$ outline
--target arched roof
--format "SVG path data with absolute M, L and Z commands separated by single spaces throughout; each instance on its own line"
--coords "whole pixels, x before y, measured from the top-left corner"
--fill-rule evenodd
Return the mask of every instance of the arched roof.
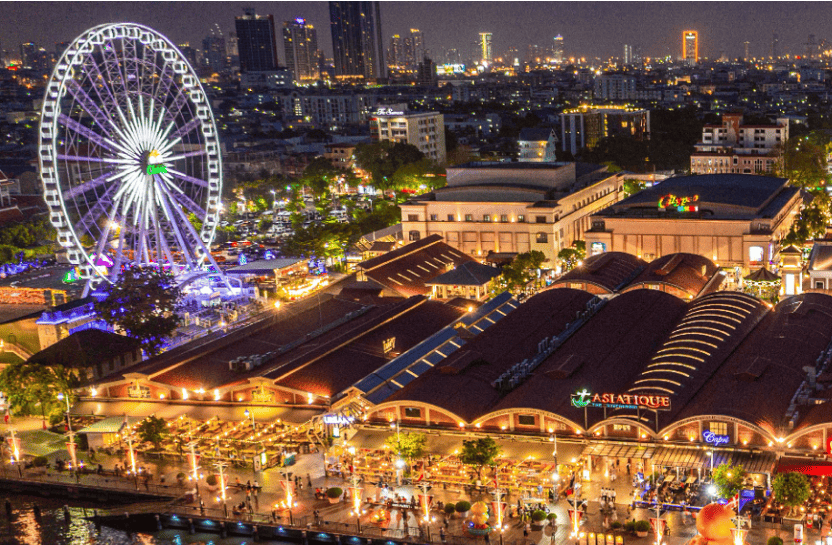
M 553 284 L 554 286 L 585 282 L 598 286 L 610 293 L 614 292 L 646 266 L 647 262 L 631 254 L 620 252 L 604 252 L 585 259 L 582 265 L 575 268 L 563 275 Z
M 663 283 L 674 287 L 687 293 L 692 296 L 699 294 L 719 269 L 711 260 L 700 255 L 685 253 L 675 253 L 663 256 L 650 262 L 645 269 L 622 290 L 623 292 L 642 288 L 644 284 L 650 284 Z

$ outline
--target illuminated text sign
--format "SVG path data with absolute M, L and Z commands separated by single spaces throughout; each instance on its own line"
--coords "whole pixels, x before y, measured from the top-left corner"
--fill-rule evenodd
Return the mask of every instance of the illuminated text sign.
M 163 165 L 149 165 L 151 164 L 147 165 L 147 175 L 150 175 L 163 173 L 167 173 L 166 167 Z
M 402 115 L 405 113 L 402 111 L 395 111 L 391 108 L 379 108 L 376 113 L 376 115 L 397 116 Z
M 675 208 L 678 212 L 695 212 L 699 210 L 698 204 L 692 204 L 699 201 L 699 196 L 695 195 L 692 197 L 679 197 L 669 193 L 658 201 L 658 208 L 662 210 Z
M 669 410 L 671 405 L 670 396 L 626 394 L 616 394 L 610 393 L 594 394 L 584 390 L 571 395 L 571 405 L 577 408 L 593 407 L 598 408 L 637 409 Z
M 703 431 L 703 438 L 705 442 L 713 445 L 718 446 L 722 444 L 728 444 L 730 440 L 730 436 L 726 435 L 718 435 L 710 431 Z
M 325 424 L 346 425 L 352 424 L 354 422 L 354 418 L 350 416 L 346 416 L 333 414 L 328 414 L 323 416 L 323 420 Z

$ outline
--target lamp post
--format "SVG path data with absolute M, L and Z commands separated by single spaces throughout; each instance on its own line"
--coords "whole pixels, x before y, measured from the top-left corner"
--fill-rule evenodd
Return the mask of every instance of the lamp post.
M 197 441 L 190 441 L 188 445 L 190 452 L 191 463 L 192 477 L 195 484 L 197 494 L 198 498 L 200 494 L 199 489 L 199 478 L 197 462 L 196 454 L 195 449 Z
M 250 411 L 247 408 L 244 412 L 245 417 L 251 419 L 252 427 L 253 431 L 256 432 L 256 424 L 254 418 L 253 411 L 254 410 Z
M 224 511 L 227 517 L 226 491 L 225 488 L 224 469 L 228 466 L 226 462 L 218 461 L 215 465 L 219 471 L 220 477 L 220 497 L 223 504 Z
M 78 467 L 75 444 L 75 434 L 71 426 L 69 396 L 59 392 L 56 397 L 60 401 L 65 401 L 67 408 L 66 418 L 69 437 L 69 441 L 67 445 L 72 461 L 72 468 L 77 474 Z

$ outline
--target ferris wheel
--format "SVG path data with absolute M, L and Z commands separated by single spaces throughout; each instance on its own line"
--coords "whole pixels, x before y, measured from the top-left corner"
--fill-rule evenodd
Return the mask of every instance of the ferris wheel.
M 95 282 L 114 280 L 126 264 L 170 266 L 175 274 L 202 270 L 214 262 L 209 250 L 219 220 L 222 179 L 221 157 L 215 122 L 207 98 L 193 68 L 168 38 L 145 26 L 128 22 L 96 26 L 75 39 L 59 59 L 46 88 L 39 130 L 39 165 L 44 188 L 44 197 L 61 246 L 67 249 L 69 262 L 78 266 L 79 276 Z

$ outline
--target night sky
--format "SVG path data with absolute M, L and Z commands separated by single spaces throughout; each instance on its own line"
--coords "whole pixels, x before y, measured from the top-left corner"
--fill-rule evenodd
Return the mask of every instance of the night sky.
M 581 55 L 587 58 L 621 56 L 623 44 L 641 45 L 644 56 L 679 56 L 682 31 L 689 28 L 700 31 L 700 56 L 715 58 L 723 52 L 732 57 L 743 55 L 743 42 L 749 40 L 751 56 L 769 55 L 773 32 L 779 34 L 781 53 L 803 54 L 808 34 L 832 40 L 828 24 L 832 19 L 832 2 L 778 2 L 585 2 L 382 2 L 381 13 L 385 52 L 392 34 L 405 32 L 413 26 L 423 31 L 427 47 L 434 58 L 440 58 L 443 48 L 457 48 L 464 52 L 472 51 L 480 31 L 492 31 L 494 56 L 502 54 L 510 47 L 520 48 L 521 61 L 528 43 L 549 47 L 555 34 L 563 34 L 567 55 Z M 199 49 L 212 23 L 218 23 L 225 35 L 234 30 L 234 15 L 241 15 L 244 6 L 252 6 L 261 14 L 273 14 L 278 30 L 284 20 L 303 16 L 318 29 L 319 47 L 332 56 L 327 2 L 243 2 L 3 2 L 0 20 L 0 46 L 17 58 L 20 43 L 32 41 L 52 52 L 55 42 L 71 40 L 89 27 L 108 22 L 131 21 L 151 26 L 177 43 L 186 42 Z M 279 41 L 278 50 L 281 63 L 285 60 L 282 45 Z

